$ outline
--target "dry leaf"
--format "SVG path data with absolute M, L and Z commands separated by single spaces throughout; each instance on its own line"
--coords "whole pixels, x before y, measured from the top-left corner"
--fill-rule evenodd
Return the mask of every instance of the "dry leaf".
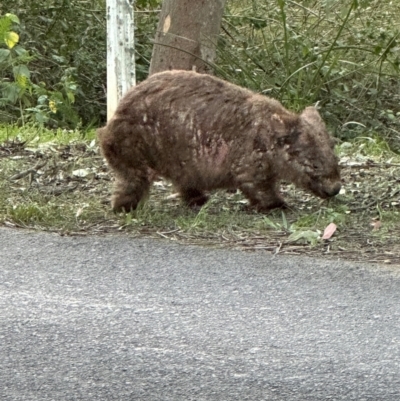
M 325 229 L 322 238 L 323 239 L 325 240 L 330 239 L 335 232 L 337 228 L 336 224 L 332 223 L 330 223 Z
M 88 177 L 91 174 L 93 174 L 92 170 L 88 168 L 81 168 L 83 169 L 78 169 L 73 171 L 72 174 L 77 177 L 82 178 Z
M 372 228 L 373 226 L 373 231 L 379 230 L 381 228 L 382 224 L 380 220 L 375 220 L 377 221 L 372 221 L 371 224 Z

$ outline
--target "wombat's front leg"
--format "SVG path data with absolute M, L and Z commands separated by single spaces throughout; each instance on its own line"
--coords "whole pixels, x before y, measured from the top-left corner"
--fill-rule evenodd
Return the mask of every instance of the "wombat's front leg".
M 114 190 L 111 202 L 113 210 L 118 212 L 120 211 L 124 211 L 128 212 L 135 209 L 142 198 L 146 196 L 149 190 L 150 185 L 150 181 L 147 174 L 145 172 L 131 169 L 128 171 L 124 171 L 123 175 L 118 174 L 114 186 Z
M 266 212 L 272 209 L 286 207 L 286 204 L 284 200 L 279 194 L 279 187 L 277 183 L 268 181 L 269 182 L 257 183 L 244 183 L 238 186 L 239 188 L 250 202 L 251 207 L 254 207 L 257 211 L 262 212 Z

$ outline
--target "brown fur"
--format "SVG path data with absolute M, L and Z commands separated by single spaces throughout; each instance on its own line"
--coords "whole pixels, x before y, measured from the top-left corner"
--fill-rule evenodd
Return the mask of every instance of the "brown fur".
M 321 198 L 325 198 L 336 195 L 340 189 L 340 175 L 337 160 L 333 152 L 334 143 L 316 109 L 309 106 L 299 115 L 286 110 L 278 101 L 252 92 L 209 75 L 186 71 L 169 71 L 156 74 L 129 91 L 120 102 L 115 114 L 105 127 L 98 130 L 101 149 L 116 177 L 112 206 L 117 211 L 135 209 L 138 203 L 148 191 L 152 180 L 158 175 L 172 181 L 179 191 L 184 201 L 191 206 L 201 206 L 208 200 L 204 192 L 220 188 L 239 188 L 254 207 L 261 211 L 283 206 L 284 202 L 279 193 L 279 180 L 286 180 L 310 191 Z

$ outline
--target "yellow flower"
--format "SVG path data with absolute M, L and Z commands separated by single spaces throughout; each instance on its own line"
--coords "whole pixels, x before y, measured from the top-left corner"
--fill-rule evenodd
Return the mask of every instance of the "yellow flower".
M 11 49 L 18 43 L 19 39 L 19 35 L 16 33 L 12 31 L 8 32 L 6 32 L 5 35 L 4 40 L 9 49 Z
M 52 113 L 56 113 L 57 111 L 57 109 L 55 101 L 51 100 L 49 102 L 49 106 L 50 110 Z

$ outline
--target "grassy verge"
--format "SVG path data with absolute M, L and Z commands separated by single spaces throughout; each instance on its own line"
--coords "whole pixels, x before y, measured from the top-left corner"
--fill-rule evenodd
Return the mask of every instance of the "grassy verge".
M 239 192 L 233 194 L 220 191 L 213 194 L 210 201 L 197 214 L 181 204 L 169 183 L 162 181 L 155 182 L 148 200 L 133 213 L 116 215 L 110 210 L 109 201 L 112 179 L 100 154 L 92 131 L 87 133 L 84 138 L 80 132 L 49 131 L 32 127 L 19 128 L 3 127 L 0 131 L 0 224 L 15 227 L 25 227 L 73 235 L 82 235 L 94 233 L 126 233 L 130 235 L 163 238 L 186 243 L 254 250 L 259 248 L 273 253 L 302 254 L 400 264 L 400 247 L 398 240 L 400 233 L 400 157 L 390 152 L 386 144 L 378 139 L 362 138 L 351 143 L 345 142 L 338 147 L 341 163 L 344 186 L 341 194 L 333 200 L 322 201 L 290 185 L 282 185 L 282 191 L 290 206 L 288 210 L 276 210 L 266 215 L 246 209 L 246 201 Z M 327 225 L 334 222 L 338 229 L 330 240 L 322 240 L 321 236 Z

